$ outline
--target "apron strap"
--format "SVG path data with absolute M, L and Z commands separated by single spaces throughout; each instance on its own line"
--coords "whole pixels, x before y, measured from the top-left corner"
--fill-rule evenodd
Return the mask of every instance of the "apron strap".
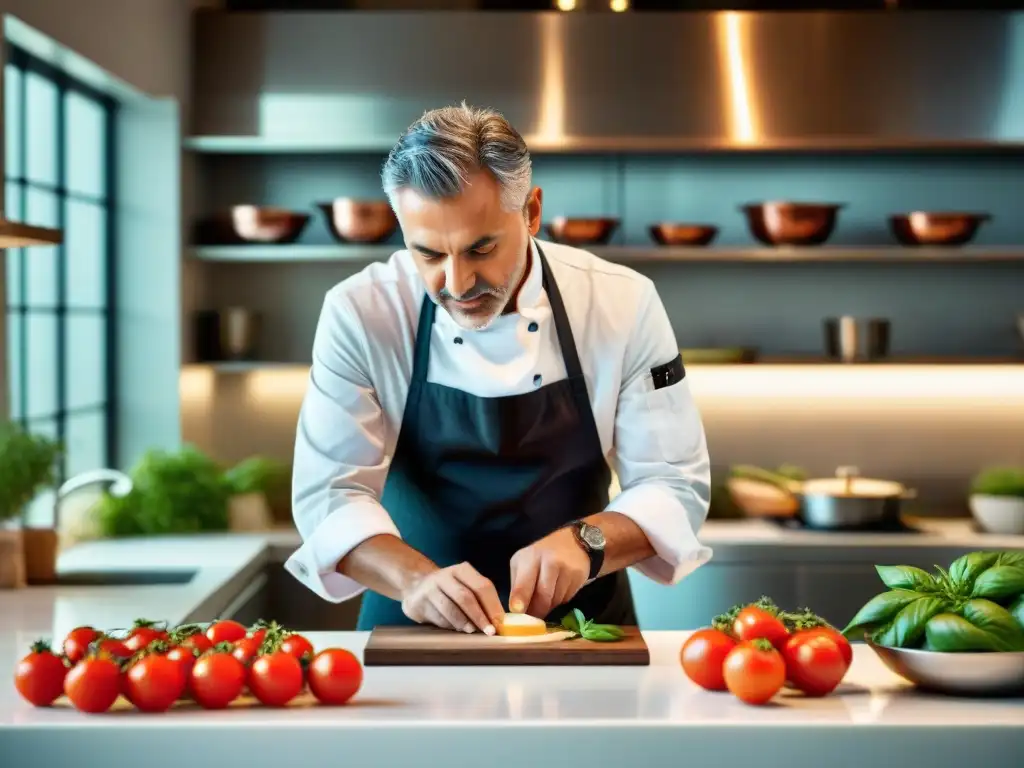
M 550 304 L 557 335 L 567 373 L 569 379 L 582 379 L 583 372 L 573 334 L 559 289 L 551 273 L 545 256 L 539 245 L 535 242 L 542 269 L 542 283 Z M 590 412 L 591 408 L 588 398 L 586 410 Z
M 437 307 L 433 300 L 424 292 L 419 318 L 418 326 L 415 340 L 412 382 L 422 383 L 426 381 L 428 372 L 431 336 Z

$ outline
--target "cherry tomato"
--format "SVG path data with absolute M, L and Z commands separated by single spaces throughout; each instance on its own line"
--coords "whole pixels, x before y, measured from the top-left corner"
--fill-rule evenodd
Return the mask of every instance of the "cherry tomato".
M 726 656 L 723 668 L 723 674 L 728 690 L 745 703 L 759 705 L 766 703 L 782 688 L 786 678 L 786 665 L 781 655 L 767 639 L 760 638 L 756 640 L 741 642 Z
M 307 639 L 301 635 L 297 634 L 289 634 L 283 641 L 281 645 L 280 650 L 301 660 L 305 656 L 312 656 L 314 652 L 313 644 Z
M 789 636 L 788 631 L 782 621 L 764 609 L 754 606 L 747 606 L 740 611 L 733 625 L 733 634 L 741 641 L 749 641 L 763 638 L 767 640 L 777 649 L 783 648 Z
M 805 630 L 797 633 L 790 637 L 783 650 L 783 654 L 787 676 L 792 685 L 807 695 L 817 697 L 826 695 L 834 690 L 842 680 L 848 668 L 839 644 L 827 634 L 814 630 Z
M 261 627 L 250 632 L 248 636 L 253 639 L 259 644 L 263 642 L 267 633 L 267 627 Z
M 197 654 L 193 648 L 185 645 L 180 645 L 172 648 L 167 652 L 166 657 L 178 664 L 186 681 L 189 679 L 191 672 L 196 660 Z
M 107 711 L 117 699 L 121 691 L 122 680 L 119 665 L 108 658 L 90 656 L 78 662 L 67 674 L 64 685 L 64 691 L 72 705 L 78 710 L 89 713 L 101 713 Z
M 100 636 L 99 632 L 93 628 L 88 626 L 82 626 L 74 629 L 69 632 L 65 639 L 62 647 L 64 654 L 68 659 L 71 664 L 75 664 L 86 656 L 89 649 L 90 644 Z
M 304 685 L 304 677 L 302 668 L 298 659 L 287 653 L 278 651 L 273 653 L 261 656 L 255 660 L 250 670 L 248 683 L 250 691 L 263 705 L 278 707 L 284 706 L 301 692 Z
M 232 620 L 223 620 L 212 623 L 206 630 L 206 635 L 213 646 L 222 642 L 234 643 L 246 637 L 247 631 L 245 627 L 241 624 Z
M 150 622 L 142 620 L 138 620 L 124 643 L 131 653 L 135 653 L 145 648 L 151 643 L 156 640 L 168 640 L 168 634 L 166 630 L 159 629 Z
M 152 654 L 143 657 L 131 665 L 125 675 L 125 696 L 140 710 L 146 712 L 163 712 L 170 708 L 184 692 L 186 680 L 181 664 L 164 654 Z
M 363 679 L 363 669 L 357 657 L 349 651 L 340 648 L 324 649 L 313 658 L 308 671 L 308 682 L 311 692 L 321 703 L 329 705 L 340 705 L 345 703 L 355 695 L 361 687 Z
M 98 640 L 94 642 L 100 654 L 108 654 L 120 659 L 126 659 L 132 656 L 133 652 L 128 647 L 125 642 L 111 637 L 100 636 Z
M 22 698 L 37 707 L 48 707 L 64 692 L 64 683 L 68 669 L 61 658 L 54 654 L 47 643 L 40 641 L 33 645 L 30 653 L 19 662 L 15 672 L 15 685 Z
M 726 656 L 737 645 L 737 641 L 722 631 L 708 628 L 699 630 L 691 635 L 682 647 L 680 655 L 682 667 L 687 676 L 698 685 L 708 690 L 723 691 L 727 689 L 723 673 L 723 666 Z
M 222 709 L 228 706 L 241 695 L 246 683 L 246 667 L 229 653 L 216 652 L 202 655 L 194 664 L 189 682 L 189 690 L 197 703 L 205 709 Z
M 255 637 L 245 637 L 234 643 L 233 656 L 245 665 L 249 665 L 258 653 L 262 641 Z

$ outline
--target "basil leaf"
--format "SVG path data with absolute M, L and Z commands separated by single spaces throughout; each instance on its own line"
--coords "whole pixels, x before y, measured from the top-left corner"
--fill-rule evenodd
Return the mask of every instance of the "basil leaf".
M 990 601 L 982 599 L 974 599 L 965 604 L 961 610 L 962 616 L 951 613 L 942 613 L 932 618 L 926 626 L 927 647 L 944 652 L 991 652 L 1024 650 L 1024 630 L 1005 609 Z
M 904 648 L 917 647 L 924 635 L 927 622 L 934 616 L 949 608 L 949 602 L 942 598 L 933 596 L 923 596 L 908 604 L 887 624 L 873 634 L 872 640 L 879 645 Z
M 861 608 L 843 631 L 843 635 L 852 638 L 862 635 L 863 631 L 877 625 L 883 624 L 889 621 L 906 606 L 922 597 L 918 592 L 907 590 L 892 590 L 875 596 Z
M 625 635 L 620 628 L 607 625 L 596 625 L 590 628 L 583 636 L 585 639 L 598 642 L 610 642 L 619 640 Z
M 1009 606 L 1008 611 L 1020 625 L 1024 628 L 1024 595 L 1021 595 L 1016 601 Z
M 567 630 L 580 634 L 580 628 L 575 616 L 571 613 L 567 613 L 563 618 L 561 624 Z
M 967 554 L 954 561 L 949 568 L 949 574 L 956 588 L 963 594 L 969 594 L 978 575 L 993 565 L 999 556 L 998 552 L 979 551 Z
M 919 568 L 911 566 L 892 566 L 878 565 L 876 570 L 883 583 L 891 589 L 897 589 L 912 590 L 924 593 L 938 591 L 939 587 L 938 583 L 932 575 Z
M 985 598 L 993 600 L 1014 597 L 1024 592 L 1024 567 L 1008 565 L 996 565 L 981 573 L 975 581 L 970 596 Z
M 574 609 L 573 614 L 576 620 L 578 630 L 581 634 L 585 630 L 589 622 L 588 621 L 580 609 Z
M 1024 552 L 1001 552 L 997 559 L 997 565 L 1024 567 Z

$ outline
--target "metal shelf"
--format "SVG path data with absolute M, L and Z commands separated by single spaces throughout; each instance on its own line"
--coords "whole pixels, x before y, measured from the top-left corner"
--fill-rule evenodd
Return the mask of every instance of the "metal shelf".
M 586 249 L 602 258 L 618 263 L 673 262 L 705 263 L 740 262 L 790 262 L 879 263 L 933 262 L 955 263 L 1024 261 L 1024 246 L 958 247 L 903 247 L 871 246 L 859 247 L 837 246 L 764 248 L 760 247 L 667 247 L 642 245 L 626 246 L 593 246 Z M 243 262 L 367 262 L 387 259 L 401 245 L 355 245 L 337 244 L 315 245 L 277 245 L 197 246 L 192 249 L 193 257 L 201 260 Z

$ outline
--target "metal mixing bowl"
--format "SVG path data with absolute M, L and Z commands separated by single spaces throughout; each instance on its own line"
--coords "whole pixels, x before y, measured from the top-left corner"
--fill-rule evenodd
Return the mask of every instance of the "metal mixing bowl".
M 710 244 L 715 238 L 718 233 L 718 228 L 712 225 L 666 222 L 660 222 L 650 226 L 649 231 L 651 238 L 660 245 L 667 246 L 705 246 Z
M 940 212 L 923 212 L 919 211 L 890 216 L 889 221 L 891 230 L 896 240 L 901 244 L 907 246 L 953 246 L 966 244 L 974 238 L 981 224 L 991 219 L 990 214 L 980 213 Z
M 820 245 L 829 239 L 835 227 L 839 211 L 846 204 L 828 204 L 789 202 L 764 202 L 744 205 L 740 208 L 745 214 L 750 232 L 761 243 L 771 246 L 805 246 Z
M 585 218 L 574 218 L 559 216 L 553 218 L 547 226 L 548 231 L 554 241 L 570 245 L 602 245 L 607 243 L 618 226 L 620 221 L 616 218 L 607 217 Z
M 398 227 L 398 221 L 388 200 L 361 200 L 350 198 L 337 198 L 329 202 L 321 202 L 317 204 L 324 216 L 330 232 L 338 242 L 363 244 L 378 243 L 388 240 Z
M 867 643 L 891 671 L 922 689 L 945 694 L 971 696 L 1024 695 L 1024 652 L 975 652 L 955 653 L 896 648 L 877 645 L 866 638 Z
M 236 205 L 201 222 L 197 227 L 197 242 L 212 244 L 290 244 L 299 239 L 311 218 L 308 214 L 272 206 Z

